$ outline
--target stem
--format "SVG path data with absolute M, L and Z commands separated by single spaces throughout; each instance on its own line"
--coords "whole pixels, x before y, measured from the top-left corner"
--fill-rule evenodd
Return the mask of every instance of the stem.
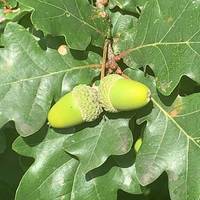
M 107 56 L 108 48 L 109 40 L 106 39 L 104 46 L 103 53 L 103 57 L 101 71 L 101 79 L 103 79 L 105 75 L 105 71 L 106 67 Z
M 90 66 L 88 67 L 95 68 L 101 68 L 102 65 L 100 64 L 91 64 L 87 66 Z

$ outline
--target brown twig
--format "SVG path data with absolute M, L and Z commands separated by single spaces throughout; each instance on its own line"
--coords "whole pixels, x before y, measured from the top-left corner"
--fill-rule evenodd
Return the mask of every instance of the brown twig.
M 106 68 L 113 70 L 111 71 L 115 70 L 117 70 L 115 69 L 119 66 L 118 65 L 115 60 L 115 56 L 112 48 L 112 44 L 111 41 L 108 45 L 108 50 L 107 59 Z
M 111 74 L 111 73 L 115 73 L 120 75 L 127 79 L 131 79 L 126 75 L 124 74 L 122 70 L 118 64 L 119 61 L 128 54 L 130 50 L 126 51 L 123 51 L 119 54 L 115 55 L 113 51 L 112 44 L 111 40 L 108 40 L 108 38 L 105 42 L 103 52 L 103 59 L 101 69 L 101 78 L 102 80 L 106 73 Z M 107 69 L 107 73 L 106 71 Z
M 103 79 L 105 75 L 105 72 L 107 59 L 108 45 L 110 41 L 108 40 L 106 40 L 104 46 L 103 53 L 103 57 L 101 69 L 101 79 Z

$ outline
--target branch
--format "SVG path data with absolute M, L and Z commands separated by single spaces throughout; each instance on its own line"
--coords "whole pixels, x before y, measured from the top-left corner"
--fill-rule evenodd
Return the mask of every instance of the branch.
M 105 75 L 105 72 L 107 59 L 108 45 L 110 41 L 106 39 L 104 46 L 103 53 L 103 57 L 101 71 L 101 79 L 103 79 Z

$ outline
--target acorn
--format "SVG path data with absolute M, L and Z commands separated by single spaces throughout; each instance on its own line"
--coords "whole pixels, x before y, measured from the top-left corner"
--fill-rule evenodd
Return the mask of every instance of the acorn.
M 149 88 L 145 85 L 137 81 L 129 79 L 127 79 L 119 75 L 115 74 L 111 74 L 103 78 L 100 83 L 99 88 L 99 100 L 101 105 L 106 111 L 113 112 L 127 111 L 140 108 L 146 105 L 150 100 L 150 93 L 151 95 Z
M 142 144 L 143 143 L 142 138 L 138 138 L 134 145 L 134 149 L 137 154 Z
M 102 111 L 102 109 L 99 103 L 98 98 L 98 93 L 96 89 L 86 85 L 77 85 L 73 90 L 62 97 L 61 98 L 50 110 L 48 114 L 48 117 L 49 125 L 55 128 L 65 128 L 74 126 L 80 124 L 84 122 L 90 122 L 98 118 L 98 117 Z

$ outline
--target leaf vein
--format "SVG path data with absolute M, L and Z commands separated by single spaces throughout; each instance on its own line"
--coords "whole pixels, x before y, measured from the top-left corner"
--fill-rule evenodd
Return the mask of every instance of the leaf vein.
M 21 79 L 16 81 L 6 83 L 0 84 L 0 87 L 2 87 L 14 84 L 18 84 L 23 82 L 35 80 L 43 78 L 45 78 L 60 74 L 68 72 L 75 70 L 76 70 L 84 69 L 89 68 L 93 65 L 89 65 L 87 66 L 80 66 L 68 69 L 58 71 L 49 73 L 47 74 L 42 75 L 28 78 Z M 96 66 L 98 66 L 97 64 Z
M 163 53 L 161 49 L 160 47 L 159 49 L 158 45 L 156 48 L 159 50 L 161 54 L 164 61 L 167 73 L 167 78 L 168 82 L 170 82 L 170 78 L 169 75 L 170 77 L 169 71 L 169 67 L 167 63 L 167 61 L 164 54 Z
M 166 112 L 162 107 L 163 106 L 158 105 L 160 104 L 158 103 L 157 102 L 153 97 L 152 99 L 153 103 L 159 108 L 157 109 L 160 109 L 163 113 L 165 116 L 169 118 L 169 120 L 171 120 L 178 129 L 182 131 L 183 134 L 190 140 L 199 148 L 200 148 L 200 145 L 193 139 L 195 138 L 192 138 L 179 124 L 169 115 L 170 114 Z
M 190 4 L 190 0 L 189 0 L 186 5 L 183 9 L 179 16 L 178 16 L 174 22 L 166 33 L 161 39 L 159 42 L 160 43 L 164 40 L 173 28 L 178 21 L 182 16 L 189 5 Z
M 41 1 L 42 0 L 36 0 L 39 1 L 41 3 L 54 7 L 63 11 L 64 11 L 64 13 L 68 12 L 70 15 L 83 24 L 86 25 L 92 29 L 98 32 L 99 34 L 104 35 L 101 31 L 93 26 L 87 22 L 79 18 L 69 11 L 68 9 L 66 10 L 60 7 L 58 7 L 50 3 Z

